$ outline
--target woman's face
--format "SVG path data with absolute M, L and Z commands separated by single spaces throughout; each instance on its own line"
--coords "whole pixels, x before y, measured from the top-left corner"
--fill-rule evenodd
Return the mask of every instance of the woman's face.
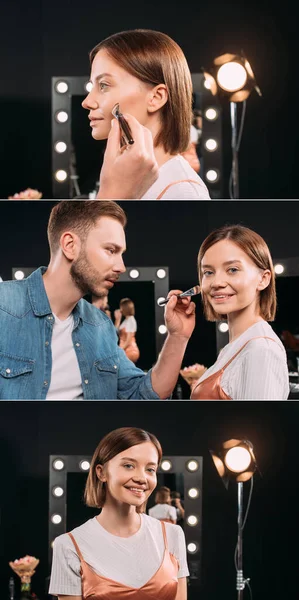
M 97 473 L 101 480 L 106 482 L 106 500 L 113 499 L 120 503 L 124 503 L 138 507 L 142 505 L 148 498 L 155 488 L 157 483 L 158 453 L 156 447 L 150 442 L 146 442 L 133 446 L 118 454 L 104 465 L 104 467 L 97 466 Z
M 228 240 L 221 240 L 208 249 L 203 257 L 201 267 L 201 286 L 202 292 L 216 313 L 221 314 L 230 314 L 244 309 L 250 305 L 260 313 L 259 306 L 259 291 L 265 288 L 269 283 L 271 275 L 270 270 L 262 271 L 237 244 Z
M 107 138 L 111 127 L 111 121 L 113 117 L 111 112 L 115 104 L 119 103 L 121 113 L 131 113 L 142 125 L 147 125 L 149 114 L 147 109 L 149 97 L 153 87 L 141 81 L 127 72 L 112 59 L 103 48 L 96 55 L 92 64 L 90 80 L 93 86 L 91 91 L 84 100 L 81 106 L 90 111 L 89 116 L 93 139 L 101 140 Z

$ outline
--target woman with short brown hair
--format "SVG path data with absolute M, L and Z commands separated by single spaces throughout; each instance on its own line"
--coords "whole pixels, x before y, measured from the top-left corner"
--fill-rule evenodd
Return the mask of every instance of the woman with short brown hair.
M 190 71 L 182 49 L 167 35 L 159 31 L 136 29 L 114 34 L 97 44 L 90 53 L 92 89 L 81 105 L 89 111 L 93 138 L 97 140 L 107 139 L 113 118 L 112 110 L 118 103 L 120 112 L 131 114 L 151 133 L 154 143 L 154 154 L 159 167 L 159 178 L 147 191 L 141 199 L 209 199 L 209 194 L 205 184 L 180 153 L 186 150 L 189 144 L 192 115 L 192 84 Z M 130 150 L 129 144 L 126 148 Z
M 146 501 L 157 485 L 157 470 L 162 457 L 161 445 L 154 435 L 144 430 L 133 427 L 123 427 L 108 433 L 101 441 L 94 452 L 85 489 L 85 501 L 88 506 L 100 508 L 101 512 L 95 517 L 70 532 L 57 537 L 54 542 L 51 580 L 49 593 L 65 600 L 84 600 L 92 595 L 95 600 L 119 600 L 124 596 L 130 600 L 150 600 L 155 597 L 161 600 L 187 600 L 186 578 L 189 574 L 186 561 L 186 548 L 184 535 L 180 527 L 169 523 L 163 523 L 145 514 Z
M 191 399 L 275 400 L 287 399 L 289 394 L 289 382 L 286 355 L 284 346 L 267 321 L 273 321 L 276 313 L 276 300 L 275 275 L 270 251 L 265 241 L 259 234 L 241 225 L 231 225 L 222 227 L 212 232 L 202 243 L 198 256 L 198 268 L 202 299 L 205 316 L 210 321 L 226 320 L 228 325 L 229 342 L 221 351 L 215 364 L 207 370 L 192 387 Z

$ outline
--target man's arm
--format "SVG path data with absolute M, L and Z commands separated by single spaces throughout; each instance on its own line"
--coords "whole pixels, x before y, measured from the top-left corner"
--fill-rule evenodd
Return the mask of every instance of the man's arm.
M 140 124 L 133 116 L 126 114 L 125 117 L 131 129 L 134 143 L 124 149 L 120 149 L 120 139 L 121 135 L 119 125 L 116 119 L 112 120 L 111 130 L 109 134 L 102 168 L 100 176 L 100 185 L 97 199 L 140 199 L 158 178 L 158 165 L 154 153 L 153 140 L 151 132 Z

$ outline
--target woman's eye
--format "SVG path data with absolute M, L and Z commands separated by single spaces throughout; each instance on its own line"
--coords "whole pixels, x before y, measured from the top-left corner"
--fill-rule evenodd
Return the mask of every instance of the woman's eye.
M 212 271 L 204 271 L 203 274 L 204 276 L 208 276 L 213 273 L 212 272 Z
M 151 474 L 155 474 L 156 472 L 157 471 L 153 468 L 149 468 L 148 470 Z
M 126 468 L 133 468 L 133 465 L 131 464 L 124 464 L 123 466 Z
M 238 271 L 239 270 L 235 267 L 232 267 L 228 270 L 233 273 L 234 273 Z
M 101 89 L 102 91 L 108 88 L 108 84 L 107 84 L 104 82 L 99 82 L 100 91 Z

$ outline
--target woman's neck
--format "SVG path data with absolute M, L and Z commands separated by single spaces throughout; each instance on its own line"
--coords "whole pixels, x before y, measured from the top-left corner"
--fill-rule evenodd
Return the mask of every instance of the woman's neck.
M 140 529 L 141 523 L 141 518 L 140 514 L 136 512 L 136 507 L 125 504 L 119 505 L 118 507 L 106 502 L 100 514 L 97 516 L 97 520 L 105 530 L 114 535 L 121 537 L 130 537 L 136 533 Z
M 241 335 L 250 327 L 256 323 L 263 320 L 260 314 L 260 310 L 256 310 L 250 305 L 242 310 L 234 312 L 228 315 L 229 337 L 229 342 L 233 342 Z

